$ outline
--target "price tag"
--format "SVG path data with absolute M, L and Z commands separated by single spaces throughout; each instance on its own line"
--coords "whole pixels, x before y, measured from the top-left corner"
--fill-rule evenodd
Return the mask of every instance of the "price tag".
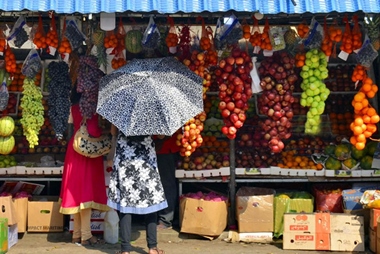
M 63 61 L 67 62 L 68 64 L 69 58 L 69 53 L 63 53 Z
M 339 55 L 338 56 L 339 58 L 345 61 L 348 59 L 349 54 L 348 53 L 344 51 L 340 51 Z
M 55 55 L 57 48 L 51 46 L 47 47 L 49 48 L 49 54 L 53 56 Z
M 264 49 L 263 54 L 265 57 L 269 57 L 273 56 L 273 51 L 271 50 L 265 50 Z
M 173 54 L 177 53 L 177 47 L 169 47 L 169 51 L 172 55 Z
M 106 50 L 106 54 L 110 55 L 113 54 L 114 48 L 107 48 Z
M 259 46 L 255 46 L 253 50 L 253 54 L 258 54 L 260 52 L 261 48 Z

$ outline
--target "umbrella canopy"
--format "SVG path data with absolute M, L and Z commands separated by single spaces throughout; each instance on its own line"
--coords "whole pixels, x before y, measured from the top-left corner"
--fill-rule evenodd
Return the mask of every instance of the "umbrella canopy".
M 202 78 L 195 74 L 188 68 L 173 57 L 166 57 L 164 58 L 138 59 L 131 60 L 124 66 L 101 79 L 99 89 L 97 112 L 113 124 L 127 136 L 152 135 L 172 135 L 190 119 L 203 111 Z

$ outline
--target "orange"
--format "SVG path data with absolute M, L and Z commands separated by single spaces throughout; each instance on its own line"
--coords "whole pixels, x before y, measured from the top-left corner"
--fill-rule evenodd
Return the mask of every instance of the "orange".
M 350 143 L 353 145 L 355 145 L 357 142 L 356 136 L 351 136 L 350 139 Z
M 360 117 L 356 117 L 354 121 L 355 125 L 357 126 L 361 126 L 364 122 L 362 118 Z
M 365 142 L 358 142 L 355 144 L 355 148 L 358 150 L 363 150 L 365 147 Z
M 361 102 L 364 98 L 365 100 L 365 95 L 364 93 L 359 91 L 356 95 L 355 93 L 354 100 L 354 101 L 359 102 Z
M 376 115 L 371 116 L 371 118 L 370 122 L 374 124 L 378 123 L 380 119 L 379 117 L 380 116 L 376 114 Z
M 358 142 L 365 142 L 366 140 L 366 138 L 364 134 L 360 134 L 356 136 L 357 143 Z

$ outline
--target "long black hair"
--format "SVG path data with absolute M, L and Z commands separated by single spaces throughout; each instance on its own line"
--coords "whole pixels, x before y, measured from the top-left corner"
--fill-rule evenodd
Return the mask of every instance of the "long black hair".
M 77 84 L 75 83 L 71 90 L 70 96 L 70 100 L 72 105 L 79 103 L 80 99 L 82 94 L 78 92 L 77 91 Z

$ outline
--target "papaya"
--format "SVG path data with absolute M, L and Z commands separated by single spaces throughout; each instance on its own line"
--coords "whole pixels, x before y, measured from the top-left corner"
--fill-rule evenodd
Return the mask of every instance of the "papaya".
M 360 161 L 360 167 L 363 169 L 371 169 L 372 167 L 372 165 L 373 157 L 369 155 L 367 155 L 363 157 Z
M 334 153 L 335 157 L 339 160 L 344 160 L 349 158 L 350 156 L 351 151 L 350 150 L 350 146 L 347 144 L 341 144 L 337 145 Z
M 340 170 L 341 168 L 341 162 L 338 160 L 330 156 L 326 161 L 325 164 L 325 168 L 328 170 Z
M 356 160 L 352 158 L 349 158 L 345 160 L 342 162 L 348 169 L 351 169 L 356 166 L 357 162 Z
M 359 150 L 354 146 L 352 146 L 351 149 L 351 154 L 352 158 L 357 159 L 355 160 L 359 160 L 367 154 L 367 147 L 363 148 L 365 149 Z
M 378 142 L 374 141 L 370 140 L 372 141 L 369 141 L 366 145 L 367 155 L 373 156 L 377 148 L 378 144 Z
M 331 145 L 327 145 L 324 150 L 324 153 L 327 155 L 334 155 L 336 147 L 336 145 L 330 144 Z

